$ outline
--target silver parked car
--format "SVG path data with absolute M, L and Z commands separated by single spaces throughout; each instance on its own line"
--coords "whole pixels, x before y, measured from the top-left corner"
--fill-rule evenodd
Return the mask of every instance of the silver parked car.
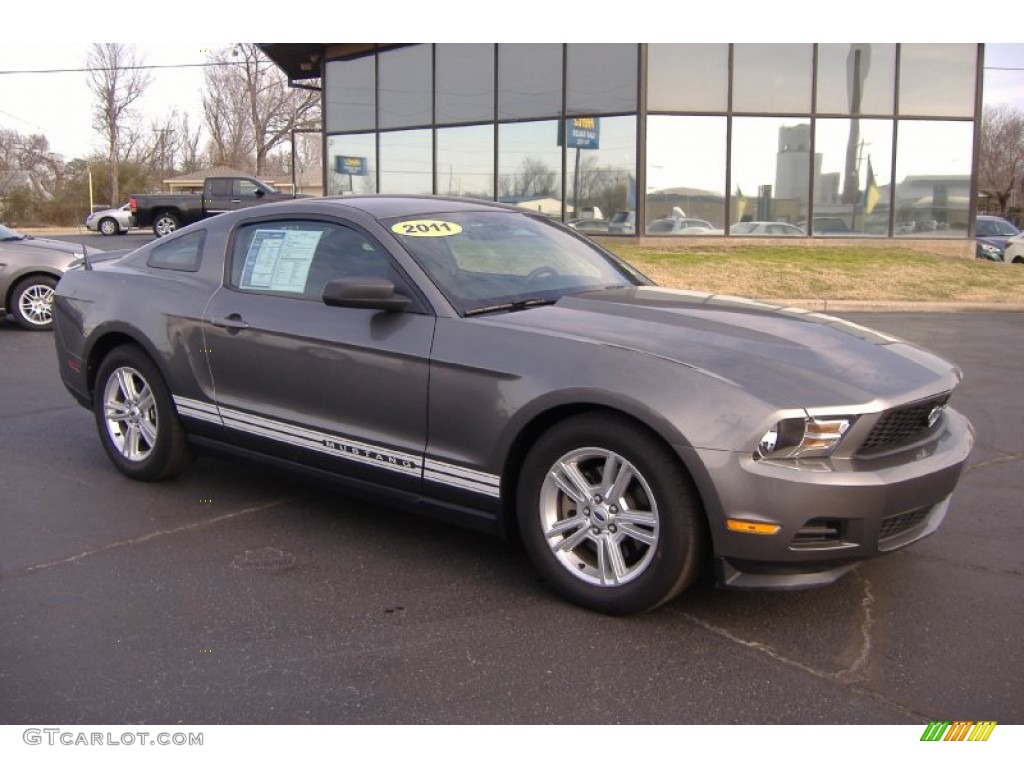
M 9 312 L 18 324 L 29 330 L 50 330 L 52 323 L 53 290 L 61 276 L 82 254 L 82 246 L 25 235 L 0 224 L 0 315 Z
M 92 231 L 97 231 L 104 235 L 112 235 L 127 234 L 133 226 L 132 215 L 128 204 L 119 207 L 102 210 L 90 214 L 85 221 L 86 228 Z
M 679 593 L 707 568 L 722 584 L 741 587 L 795 587 L 830 583 L 863 559 L 903 547 L 938 529 L 974 440 L 969 422 L 949 405 L 962 376 L 955 365 L 900 340 L 827 316 L 747 300 L 660 288 L 587 238 L 520 208 L 445 198 L 380 196 L 308 199 L 272 204 L 206 219 L 112 261 L 67 273 L 57 290 L 55 336 L 60 373 L 68 390 L 91 412 L 111 463 L 131 479 L 158 480 L 183 471 L 195 446 L 227 446 L 383 495 L 392 502 L 499 535 L 518 535 L 538 572 L 558 595 L 592 609 L 620 615 L 653 608 Z
M 739 236 L 805 236 L 806 232 L 801 228 L 789 223 L 764 221 L 749 221 L 736 223 L 730 226 L 729 231 L 730 235 Z

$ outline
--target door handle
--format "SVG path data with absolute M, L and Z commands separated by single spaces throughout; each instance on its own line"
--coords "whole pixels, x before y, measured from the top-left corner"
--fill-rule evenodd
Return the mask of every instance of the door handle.
M 248 328 L 249 324 L 244 321 L 238 313 L 233 313 L 225 317 L 215 317 L 210 320 L 211 324 L 215 326 L 235 331 L 243 330 Z

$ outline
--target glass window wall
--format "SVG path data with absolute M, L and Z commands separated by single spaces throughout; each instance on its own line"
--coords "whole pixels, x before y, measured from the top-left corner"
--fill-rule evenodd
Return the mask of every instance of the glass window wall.
M 428 129 L 381 133 L 379 154 L 380 172 L 380 192 L 384 194 L 433 194 L 433 168 L 432 131 Z
M 737 112 L 782 113 L 809 113 L 811 108 L 813 49 L 812 44 L 736 44 L 734 48 L 733 110 Z
M 899 121 L 897 129 L 895 196 L 896 214 L 895 235 L 903 235 L 964 237 L 967 233 L 970 204 L 970 188 L 973 148 L 973 126 L 972 122 L 908 121 Z
M 744 222 L 784 222 L 805 226 L 809 201 L 810 159 L 810 123 L 802 118 L 745 118 L 734 118 L 730 158 L 732 166 L 732 184 L 731 223 Z
M 498 173 L 497 196 L 499 201 L 516 204 L 556 218 L 562 218 L 562 151 L 558 141 L 559 120 L 505 124 L 499 125 L 498 144 Z M 595 218 L 603 220 L 602 215 Z
M 723 233 L 725 220 L 726 117 L 684 117 L 653 115 L 647 119 L 646 213 L 645 232 L 659 233 L 715 235 Z
M 372 133 L 367 134 L 339 135 L 327 137 L 327 180 L 326 195 L 357 194 L 373 194 L 377 192 L 376 179 L 376 136 Z
M 422 44 L 385 51 L 379 54 L 379 86 L 378 90 L 379 110 L 379 128 L 383 129 L 430 125 L 433 121 L 433 104 L 432 45 Z
M 567 113 L 575 115 L 593 115 L 635 111 L 637 107 L 638 74 L 638 46 L 633 44 L 569 44 L 567 48 Z
M 567 148 L 567 186 L 566 219 L 575 219 L 600 214 L 601 218 L 613 217 L 616 212 L 633 213 L 633 222 L 625 230 L 609 229 L 620 234 L 632 234 L 635 224 L 636 200 L 636 116 L 631 116 L 593 117 L 598 134 L 598 142 L 588 142 L 586 149 L 581 146 Z M 571 125 L 566 130 L 571 133 Z
M 493 121 L 495 112 L 494 91 L 495 46 L 491 44 L 437 44 L 435 48 L 436 86 L 436 123 L 444 124 Z
M 490 124 L 439 129 L 437 133 L 436 189 L 438 194 L 494 200 L 494 125 Z
M 376 126 L 375 60 L 371 55 L 360 59 L 327 62 L 324 84 L 325 120 L 326 130 L 330 132 L 373 130 Z
M 890 209 L 892 144 L 893 122 L 888 120 L 819 119 L 816 124 L 815 139 L 814 209 L 813 234 L 840 235 L 852 232 L 860 234 L 882 236 L 887 235 Z
M 890 44 L 860 44 L 823 44 L 818 46 L 817 113 L 848 115 L 860 114 L 889 115 L 894 114 L 896 45 Z
M 498 118 L 503 120 L 559 117 L 562 111 L 562 90 L 563 46 L 559 44 L 503 44 L 498 45 Z
M 899 113 L 904 116 L 973 117 L 975 109 L 976 77 L 975 70 L 979 47 L 974 44 L 905 44 L 901 46 L 900 67 Z
M 648 48 L 648 110 L 653 111 L 683 111 L 726 112 L 728 95 L 728 44 L 650 44 Z

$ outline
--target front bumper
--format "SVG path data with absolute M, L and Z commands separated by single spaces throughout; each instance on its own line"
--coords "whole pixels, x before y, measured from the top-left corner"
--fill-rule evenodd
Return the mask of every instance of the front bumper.
M 931 442 L 878 459 L 767 461 L 725 452 L 693 449 L 694 456 L 705 467 L 710 494 L 704 494 L 711 531 L 719 583 L 729 586 L 790 588 L 826 584 L 838 579 L 860 561 L 906 546 L 936 531 L 948 510 L 950 499 L 974 443 L 973 427 L 960 413 L 947 408 L 943 430 Z M 780 526 L 773 534 L 730 531 L 725 525 L 731 519 Z

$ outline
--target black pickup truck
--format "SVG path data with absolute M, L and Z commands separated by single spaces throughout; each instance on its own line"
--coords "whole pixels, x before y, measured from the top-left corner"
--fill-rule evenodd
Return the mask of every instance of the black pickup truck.
M 129 201 L 130 209 L 136 226 L 145 228 L 150 226 L 157 237 L 165 236 L 179 228 L 216 214 L 265 203 L 305 196 L 282 193 L 256 178 L 243 176 L 219 176 L 205 178 L 203 194 L 154 194 L 132 195 Z

